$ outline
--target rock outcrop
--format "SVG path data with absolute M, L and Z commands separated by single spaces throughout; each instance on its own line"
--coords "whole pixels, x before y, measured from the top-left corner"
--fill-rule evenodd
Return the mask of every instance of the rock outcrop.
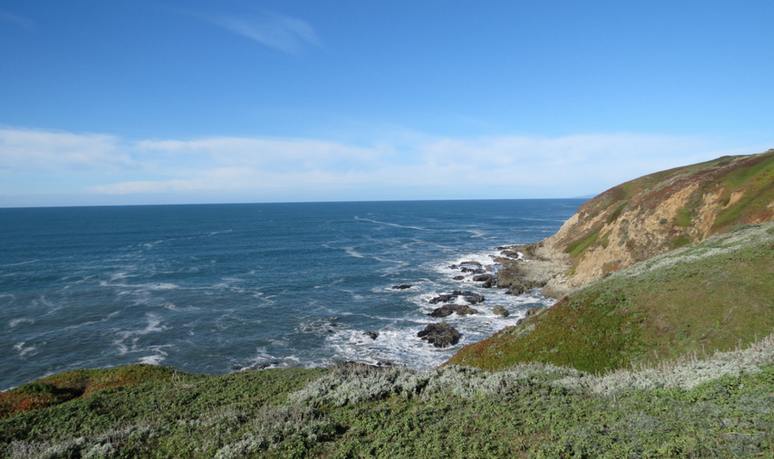
M 478 314 L 479 311 L 467 305 L 461 304 L 447 304 L 433 310 L 429 315 L 432 317 L 446 317 L 454 313 L 461 316 L 469 315 L 474 314 Z
M 462 335 L 455 328 L 448 324 L 443 322 L 441 323 L 427 325 L 424 329 L 417 333 L 417 336 L 433 345 L 434 347 L 442 348 L 454 345 L 458 343 Z

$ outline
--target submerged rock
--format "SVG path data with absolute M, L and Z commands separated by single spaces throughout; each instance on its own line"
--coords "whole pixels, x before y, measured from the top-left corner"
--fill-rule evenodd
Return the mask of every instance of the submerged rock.
M 458 276 L 454 276 L 453 279 L 454 280 L 460 281 L 465 279 L 465 276 L 463 275 L 456 275 Z
M 507 317 L 511 314 L 510 313 L 505 307 L 501 305 L 498 305 L 493 308 L 492 312 L 496 315 L 503 317 Z
M 436 347 L 441 348 L 457 344 L 461 338 L 461 334 L 453 327 L 446 323 L 439 323 L 437 324 L 429 324 L 422 330 L 417 333 L 418 337 L 426 341 Z
M 379 332 L 375 331 L 365 331 L 364 334 L 373 340 L 377 339 L 378 335 L 379 337 Z
M 394 285 L 393 284 L 392 289 L 397 290 L 402 290 L 409 289 L 413 287 L 411 284 L 397 284 L 399 285 Z
M 446 317 L 454 313 L 464 316 L 465 315 L 475 314 L 479 313 L 479 311 L 467 305 L 455 304 L 447 304 L 433 310 L 429 315 L 433 317 Z

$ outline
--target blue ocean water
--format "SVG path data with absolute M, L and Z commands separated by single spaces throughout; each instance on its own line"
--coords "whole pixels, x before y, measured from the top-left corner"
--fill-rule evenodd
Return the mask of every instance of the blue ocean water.
M 419 368 L 441 363 L 457 349 L 517 321 L 528 307 L 550 303 L 537 293 L 513 297 L 495 289 L 480 289 L 471 280 L 455 281 L 449 264 L 471 258 L 487 262 L 498 245 L 535 241 L 554 233 L 583 201 L 579 200 L 495 200 L 477 201 L 387 202 L 0 209 L 0 388 L 7 388 L 50 373 L 80 367 L 100 367 L 136 362 L 164 364 L 195 372 L 218 373 L 248 368 L 325 365 L 337 360 L 389 361 Z M 487 296 L 479 315 L 446 319 L 463 333 L 462 341 L 452 348 L 437 349 L 415 337 L 418 330 L 437 319 L 427 316 L 430 296 L 460 288 L 476 290 Z M 506 320 L 491 313 L 491 306 L 503 304 L 513 313 Z M 393 284 L 413 284 L 411 289 L 393 290 Z M 376 340 L 364 335 L 364 331 L 379 331 Z

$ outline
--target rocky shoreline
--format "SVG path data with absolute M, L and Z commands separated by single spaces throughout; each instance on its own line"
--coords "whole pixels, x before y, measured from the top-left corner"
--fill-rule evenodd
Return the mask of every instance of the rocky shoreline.
M 478 288 L 487 289 L 493 288 L 505 290 L 505 294 L 520 295 L 539 288 L 545 296 L 558 299 L 570 291 L 563 277 L 569 266 L 569 259 L 562 253 L 558 253 L 544 246 L 542 241 L 534 244 L 501 246 L 497 247 L 498 253 L 490 255 L 491 263 L 472 260 L 466 260 L 447 266 L 453 271 L 452 280 L 469 285 L 472 281 Z M 436 306 L 426 315 L 442 320 L 429 324 L 417 333 L 418 337 L 438 348 L 444 348 L 458 344 L 462 335 L 455 327 L 447 323 L 444 318 L 454 315 L 463 317 L 478 314 L 487 309 L 494 315 L 504 318 L 510 317 L 511 312 L 501 304 L 485 305 L 486 296 L 469 290 L 455 289 L 448 293 L 441 293 L 427 299 L 427 304 Z M 392 285 L 393 290 L 401 291 L 411 289 L 414 285 L 407 283 Z M 370 331 L 364 333 L 373 339 L 379 333 Z M 534 314 L 535 308 L 527 311 L 527 316 Z

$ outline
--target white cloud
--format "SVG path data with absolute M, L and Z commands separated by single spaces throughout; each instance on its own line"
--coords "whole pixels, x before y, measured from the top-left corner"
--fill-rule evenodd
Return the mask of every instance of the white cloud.
M 0 167 L 7 169 L 31 169 L 88 168 L 123 168 L 132 166 L 134 162 L 128 152 L 122 151 L 118 137 L 101 134 L 79 134 L 75 133 L 43 130 L 0 128 Z
M 296 53 L 308 46 L 320 46 L 320 41 L 313 27 L 306 22 L 300 19 L 273 13 L 266 13 L 259 15 L 219 15 L 208 18 L 211 22 L 231 32 L 255 41 L 265 46 L 288 53 Z
M 167 154 L 176 154 L 181 161 L 186 158 L 203 157 L 220 164 L 263 166 L 270 169 L 299 168 L 315 167 L 326 163 L 346 161 L 352 164 L 363 164 L 375 161 L 384 156 L 387 152 L 377 148 L 369 148 L 316 139 L 286 139 L 239 137 L 209 137 L 185 140 L 144 140 L 137 142 L 137 148 L 145 152 L 153 152 Z
M 765 148 L 736 148 L 732 145 L 698 137 L 619 133 L 546 137 L 536 136 L 499 136 L 468 138 L 417 136 L 411 141 L 402 138 L 392 144 L 362 145 L 320 139 L 248 137 L 207 137 L 188 139 L 143 139 L 132 141 L 109 135 L 6 128 L 0 130 L 0 195 L 20 194 L 16 188 L 26 183 L 18 177 L 56 174 L 53 186 L 71 176 L 79 188 L 44 190 L 48 192 L 79 193 L 84 196 L 120 198 L 121 202 L 134 199 L 138 202 L 151 195 L 163 196 L 171 202 L 198 200 L 239 200 L 258 201 L 297 200 L 545 197 L 567 197 L 597 192 L 623 181 L 654 171 L 713 158 L 725 154 L 751 153 Z M 34 194 L 36 189 L 22 190 Z

